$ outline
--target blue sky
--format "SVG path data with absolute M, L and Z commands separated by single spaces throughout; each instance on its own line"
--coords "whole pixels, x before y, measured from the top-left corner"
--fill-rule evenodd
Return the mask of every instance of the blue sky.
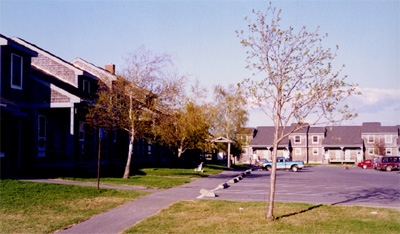
M 115 63 L 118 71 L 126 63 L 123 58 L 143 44 L 148 50 L 160 53 L 166 52 L 171 55 L 180 73 L 199 80 L 202 85 L 211 88 L 218 83 L 225 86 L 231 83 L 237 83 L 248 77 L 250 72 L 245 69 L 245 52 L 235 34 L 235 30 L 246 29 L 247 23 L 243 20 L 245 16 L 253 17 L 252 9 L 264 11 L 270 1 L 245 1 L 225 0 L 217 1 L 183 0 L 135 1 L 131 0 L 117 1 L 106 0 L 102 1 L 71 1 L 16 1 L 0 0 L 0 33 L 10 37 L 20 37 L 68 61 L 79 57 L 101 67 L 108 63 Z M 338 44 L 340 48 L 335 63 L 347 65 L 343 73 L 349 76 L 348 82 L 358 84 L 364 96 L 348 100 L 359 114 L 358 118 L 343 124 L 351 125 L 371 121 L 378 121 L 385 125 L 396 125 L 400 123 L 400 1 L 273 1 L 274 6 L 282 9 L 282 25 L 286 27 L 292 26 L 297 29 L 304 25 L 311 31 L 320 25 L 320 32 L 330 34 L 325 43 L 327 47 L 335 48 Z M 264 115 L 252 110 L 248 125 L 253 127 L 270 124 Z

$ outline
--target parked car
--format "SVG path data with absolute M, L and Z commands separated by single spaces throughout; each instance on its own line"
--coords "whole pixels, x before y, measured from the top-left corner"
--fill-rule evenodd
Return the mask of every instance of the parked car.
M 262 171 L 264 163 L 269 162 L 269 160 L 265 159 L 260 159 L 258 162 L 259 171 L 261 169 Z
M 387 170 L 385 171 L 399 170 L 400 168 L 400 156 L 385 156 L 377 159 L 376 163 L 374 164 L 374 168 L 378 170 Z
M 373 159 L 369 159 L 358 163 L 358 167 L 360 167 L 364 169 L 371 168 L 375 167 L 374 166 L 374 161 Z
M 302 161 L 293 161 L 289 158 L 285 158 L 284 156 L 278 156 L 277 159 L 277 164 L 276 162 L 277 169 L 284 169 L 288 170 L 289 169 L 295 172 L 302 169 L 304 166 L 304 162 Z M 262 165 L 261 168 L 269 171 L 272 170 L 272 161 L 268 161 L 261 164 Z

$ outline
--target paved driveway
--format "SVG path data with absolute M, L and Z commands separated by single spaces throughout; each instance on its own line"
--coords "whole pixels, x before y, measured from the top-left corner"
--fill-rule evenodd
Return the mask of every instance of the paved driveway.
M 400 171 L 387 172 L 370 169 L 365 170 L 352 166 L 347 170 L 342 166 L 316 166 L 314 167 L 306 167 L 301 172 L 281 171 L 277 171 L 277 184 L 275 197 L 276 201 L 307 202 L 305 203 L 322 204 L 358 205 L 367 206 L 388 207 L 400 209 Z M 214 199 L 248 201 L 268 201 L 270 172 L 256 170 L 237 183 L 233 184 L 227 189 L 214 191 L 219 197 Z

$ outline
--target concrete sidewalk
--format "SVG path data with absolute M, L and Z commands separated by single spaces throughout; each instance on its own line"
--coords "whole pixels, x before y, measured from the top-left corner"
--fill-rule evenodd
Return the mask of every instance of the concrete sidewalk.
M 220 185 L 229 181 L 235 177 L 241 175 L 244 171 L 229 170 L 216 175 L 214 175 L 204 178 L 197 179 L 193 182 L 169 189 L 165 190 L 153 190 L 134 188 L 127 186 L 111 186 L 101 185 L 102 188 L 137 189 L 152 192 L 150 195 L 144 196 L 114 209 L 90 218 L 67 229 L 56 232 L 58 234 L 77 233 L 81 234 L 88 233 L 92 234 L 97 233 L 119 233 L 126 229 L 168 207 L 174 203 L 183 200 L 192 200 L 201 198 L 200 190 L 205 189 L 213 191 L 217 194 Z M 34 180 L 37 182 L 41 182 L 86 185 L 93 186 L 93 184 L 83 183 L 67 182 L 52 180 Z

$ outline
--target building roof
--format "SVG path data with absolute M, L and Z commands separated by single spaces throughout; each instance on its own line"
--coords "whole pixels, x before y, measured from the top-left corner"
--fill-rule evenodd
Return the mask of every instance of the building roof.
M 362 130 L 361 130 L 363 134 L 375 134 L 390 133 L 394 133 L 399 131 L 399 126 L 381 126 L 381 123 L 379 122 L 367 122 L 362 124 Z
M 254 147 L 272 147 L 273 145 L 274 137 L 275 127 L 271 126 L 258 126 L 255 132 L 255 135 L 250 144 Z M 289 140 L 287 137 L 280 142 L 279 147 L 284 147 L 288 146 Z
M 26 47 L 38 53 L 38 57 L 32 58 L 31 66 L 35 67 L 57 78 L 65 81 L 78 88 L 78 76 L 83 75 L 89 78 L 96 79 L 98 78 L 89 73 L 80 69 L 72 64 L 49 52 L 37 46 L 18 37 L 15 37 L 11 39 L 17 43 Z
M 71 62 L 72 64 L 80 69 L 85 71 L 97 77 L 105 83 L 108 87 L 112 87 L 112 82 L 116 80 L 117 76 L 104 69 L 86 61 L 80 58 L 76 58 Z
M 39 56 L 37 52 L 26 47 L 12 40 L 12 39 L 5 36 L 1 34 L 0 35 L 0 46 L 9 46 L 13 48 L 28 54 L 29 55 L 33 57 Z
M 363 143 L 363 139 L 361 137 L 361 127 L 359 126 L 328 126 L 330 127 L 326 127 L 327 131 L 326 136 L 322 142 L 323 147 L 324 146 L 331 146 L 329 147 L 336 146 L 345 147 L 352 146 L 356 146 L 360 147 Z

